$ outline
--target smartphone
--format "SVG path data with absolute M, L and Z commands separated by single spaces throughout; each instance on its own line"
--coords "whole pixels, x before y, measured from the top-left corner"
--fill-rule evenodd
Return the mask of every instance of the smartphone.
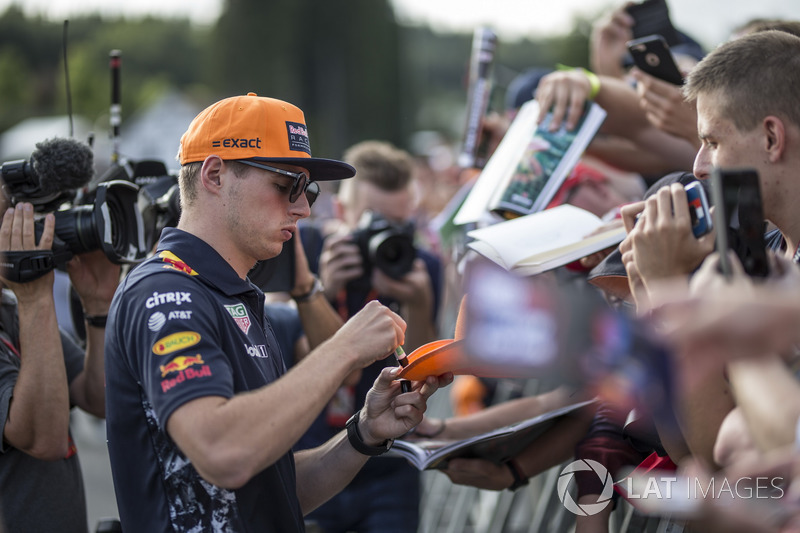
M 710 213 L 708 199 L 704 188 L 701 182 L 697 181 L 687 184 L 685 188 L 687 196 L 693 235 L 698 238 L 710 232 L 713 228 L 713 221 Z
M 295 257 L 294 242 L 295 236 L 293 235 L 291 239 L 283 244 L 283 248 L 279 255 L 270 259 L 258 262 L 248 274 L 249 279 L 264 292 L 289 292 L 294 286 L 295 264 Z
M 648 35 L 657 34 L 663 36 L 669 46 L 673 46 L 681 42 L 680 37 L 670 19 L 668 6 L 665 0 L 645 0 L 639 3 L 628 6 L 625 10 L 634 18 L 634 25 L 632 29 L 634 40 Z
M 627 46 L 635 65 L 641 70 L 659 79 L 675 85 L 682 85 L 684 80 L 682 75 L 676 64 L 665 39 L 660 35 L 653 34 L 627 42 Z
M 716 238 L 716 246 L 720 254 L 720 271 L 727 277 L 732 276 L 732 269 L 725 251 L 731 248 L 735 251 L 747 274 L 754 277 L 766 277 L 770 271 L 764 236 L 766 226 L 763 209 L 757 171 L 753 169 L 729 169 L 713 168 L 711 175 L 711 188 L 713 201 L 715 206 L 714 223 L 717 227 Z
M 713 229 L 714 225 L 710 212 L 708 198 L 702 183 L 698 181 L 694 181 L 685 186 L 693 235 L 698 238 L 708 233 Z M 638 221 L 643 213 L 638 213 L 635 218 L 634 224 Z

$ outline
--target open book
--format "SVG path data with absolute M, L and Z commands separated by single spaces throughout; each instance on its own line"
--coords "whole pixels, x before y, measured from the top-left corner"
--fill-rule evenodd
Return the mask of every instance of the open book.
M 534 275 L 569 263 L 590 254 L 615 245 L 623 240 L 626 233 L 621 221 L 610 223 L 609 229 L 592 234 L 606 224 L 594 214 L 572 205 L 565 204 L 539 212 L 471 231 L 467 235 L 474 239 L 468 246 L 507 270 L 524 275 Z
M 606 116 L 606 111 L 593 102 L 587 103 L 585 111 L 574 130 L 568 131 L 563 127 L 553 132 L 548 131 L 551 115 L 547 115 L 542 123 L 538 125 L 539 105 L 534 99 L 522 106 L 502 140 L 482 171 L 454 220 L 455 224 L 460 225 L 486 220 L 494 214 L 509 218 L 537 212 L 546 208 L 564 181 L 574 168 L 585 149 L 596 133 Z
M 515 424 L 497 429 L 459 441 L 424 440 L 414 441 L 395 439 L 391 454 L 405 457 L 420 470 L 446 468 L 448 461 L 452 458 L 479 458 L 488 460 L 498 464 L 517 455 L 552 426 L 560 418 L 575 412 L 581 408 L 591 404 L 595 400 L 590 400 L 562 407 Z

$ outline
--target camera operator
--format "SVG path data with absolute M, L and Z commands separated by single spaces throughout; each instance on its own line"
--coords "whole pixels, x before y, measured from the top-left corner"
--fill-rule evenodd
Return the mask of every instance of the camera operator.
M 412 217 L 416 202 L 413 175 L 413 160 L 408 153 L 385 142 L 363 141 L 345 151 L 344 160 L 356 168 L 356 177 L 342 182 L 333 205 L 341 224 L 340 230 L 325 239 L 319 261 L 319 273 L 327 297 L 344 319 L 352 316 L 370 300 L 376 299 L 403 317 L 407 324 L 404 348 L 407 353 L 420 346 L 436 339 L 436 315 L 439 304 L 441 263 L 435 255 L 414 246 L 414 227 Z M 419 472 L 402 458 L 382 458 L 366 465 L 346 489 L 309 515 L 323 531 L 392 532 L 416 532 L 419 515 Z M 343 386 L 301 440 L 298 446 L 307 447 L 317 445 L 342 429 L 350 411 L 362 407 L 368 388 L 384 366 L 398 364 L 392 357 L 364 368 L 354 387 Z M 355 382 L 356 376 L 350 376 L 346 382 Z
M 75 256 L 67 265 L 69 276 L 83 306 L 88 337 L 84 352 L 57 325 L 53 292 L 54 270 L 27 282 L 12 282 L 9 262 L 3 254 L 2 297 L 0 313 L 0 408 L 2 415 L 3 442 L 0 451 L 0 488 L 3 524 L 6 531 L 38 531 L 87 532 L 86 500 L 77 452 L 69 431 L 70 408 L 76 405 L 92 415 L 104 417 L 103 347 L 106 315 L 119 279 L 120 268 L 109 261 L 101 250 Z M 51 213 L 44 216 L 43 231 L 37 242 L 33 204 L 22 202 L 6 210 L 0 228 L 0 252 L 50 250 L 54 240 L 55 216 Z

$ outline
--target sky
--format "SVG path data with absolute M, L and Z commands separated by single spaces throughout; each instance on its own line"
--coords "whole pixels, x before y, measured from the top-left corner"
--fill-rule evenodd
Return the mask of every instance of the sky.
M 495 30 L 501 42 L 529 35 L 533 37 L 563 33 L 569 29 L 575 14 L 593 15 L 620 4 L 621 0 L 391 0 L 400 19 L 412 23 L 426 23 L 438 29 L 470 31 L 476 26 L 487 25 Z M 733 27 L 753 17 L 782 17 L 800 20 L 800 0 L 668 0 L 673 21 L 675 25 L 709 48 L 725 40 Z M 54 20 L 63 20 L 72 15 L 96 12 L 134 16 L 146 14 L 187 17 L 200 24 L 212 24 L 222 9 L 223 0 L 0 0 L 0 11 L 12 3 L 20 4 L 28 14 L 42 14 Z

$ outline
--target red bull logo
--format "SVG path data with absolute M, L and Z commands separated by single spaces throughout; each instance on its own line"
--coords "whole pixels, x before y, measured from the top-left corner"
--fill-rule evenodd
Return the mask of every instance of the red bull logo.
M 156 355 L 166 355 L 173 352 L 196 345 L 200 342 L 201 337 L 199 333 L 190 331 L 174 333 L 160 339 L 153 345 L 152 350 Z
M 200 354 L 193 356 L 180 356 L 176 357 L 166 364 L 159 367 L 160 368 L 162 377 L 166 377 L 167 374 L 183 371 L 194 365 L 203 365 L 205 364 Z
M 191 267 L 170 251 L 161 251 L 158 256 L 165 262 L 164 268 L 167 268 L 179 271 L 194 276 L 199 274 L 191 268 Z
M 161 366 L 162 378 L 172 373 L 178 374 L 176 376 L 161 380 L 162 391 L 165 393 L 174 387 L 188 380 L 212 376 L 211 367 L 205 364 L 200 354 L 193 356 L 179 356 L 174 358 L 171 362 Z M 200 365 L 199 367 L 194 365 Z

